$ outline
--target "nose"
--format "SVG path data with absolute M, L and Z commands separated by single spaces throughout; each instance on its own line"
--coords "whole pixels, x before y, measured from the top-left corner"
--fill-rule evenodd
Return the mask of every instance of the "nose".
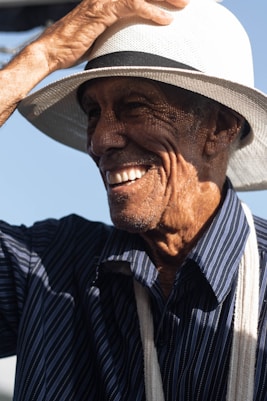
M 103 111 L 99 117 L 97 122 L 92 130 L 88 130 L 88 145 L 88 153 L 94 158 L 98 158 L 107 152 L 113 149 L 117 149 L 122 148 L 126 145 L 127 141 L 125 130 L 125 124 L 118 119 L 113 111 Z

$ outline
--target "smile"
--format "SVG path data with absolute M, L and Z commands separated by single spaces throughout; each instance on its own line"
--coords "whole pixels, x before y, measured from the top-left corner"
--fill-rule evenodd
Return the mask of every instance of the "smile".
M 145 175 L 146 171 L 147 171 L 145 167 L 137 166 L 139 167 L 135 167 L 125 168 L 121 170 L 113 171 L 107 171 L 106 174 L 106 180 L 109 185 L 114 185 L 123 184 L 127 183 L 132 182 L 141 178 Z

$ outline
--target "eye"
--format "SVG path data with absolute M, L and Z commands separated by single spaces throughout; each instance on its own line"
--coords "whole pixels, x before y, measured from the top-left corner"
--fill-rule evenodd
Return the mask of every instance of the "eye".
M 138 117 L 143 115 L 148 108 L 147 104 L 145 102 L 137 100 L 129 100 L 122 104 L 120 108 L 121 113 L 121 117 L 125 118 Z
M 101 114 L 101 110 L 99 106 L 97 105 L 87 105 L 86 112 L 88 119 L 89 122 L 93 122 L 99 118 Z
M 125 104 L 127 105 L 125 105 L 128 110 L 134 110 L 146 108 L 147 106 L 144 102 L 140 101 L 130 101 Z
M 125 105 L 130 109 L 135 109 L 139 108 L 144 107 L 144 104 L 142 102 L 138 101 L 133 101 L 129 102 Z
M 89 124 L 91 122 L 92 122 L 96 121 L 99 117 L 101 113 L 100 105 L 88 96 L 84 96 L 81 101 L 81 106 L 83 110 L 87 116 Z

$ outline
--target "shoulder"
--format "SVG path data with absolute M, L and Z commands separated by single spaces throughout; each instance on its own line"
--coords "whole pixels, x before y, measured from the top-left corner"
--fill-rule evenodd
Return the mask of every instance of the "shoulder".
M 40 233 L 45 233 L 48 237 L 60 239 L 71 237 L 73 241 L 74 240 L 81 239 L 86 236 L 88 239 L 92 237 L 96 239 L 100 237 L 104 237 L 110 233 L 114 228 L 101 222 L 96 222 L 88 220 L 82 217 L 75 214 L 71 214 L 60 219 L 48 219 L 43 221 L 37 222 L 30 228 L 31 235 L 35 237 L 36 235 L 40 235 Z
M 7 249 L 14 248 L 18 250 L 23 250 L 36 253 L 40 255 L 52 247 L 55 249 L 64 248 L 69 246 L 74 247 L 76 243 L 85 244 L 101 242 L 105 241 L 114 228 L 103 223 L 90 221 L 84 218 L 74 214 L 68 216 L 58 219 L 52 218 L 37 222 L 28 227 L 24 225 L 11 225 L 0 220 L 0 239 L 2 247 L 7 247 Z

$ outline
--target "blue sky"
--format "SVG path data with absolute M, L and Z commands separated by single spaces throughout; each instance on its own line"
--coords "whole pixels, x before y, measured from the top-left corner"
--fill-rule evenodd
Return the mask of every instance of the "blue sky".
M 49 217 L 60 217 L 70 213 L 77 213 L 90 219 L 110 222 L 105 191 L 96 168 L 87 156 L 57 143 L 39 132 L 34 128 L 16 112 L 14 114 L 1 130 L 0 164 L 1 178 L 1 195 L 0 199 L 1 219 L 17 224 L 24 223 L 28 225 L 35 221 Z M 255 86 L 267 94 L 267 81 L 266 77 L 267 65 L 267 53 L 266 49 L 267 29 L 266 19 L 267 11 L 267 4 L 264 0 L 254 2 L 246 0 L 224 0 L 223 5 L 233 11 L 246 28 L 251 40 L 254 58 L 255 80 Z M 267 218 L 267 190 L 240 194 L 241 198 L 247 203 L 255 214 Z M 16 46 L 22 43 L 28 35 L 0 33 L 0 46 Z M 8 363 L 0 366 L 0 389 L 12 374 L 7 372 Z M 62 71 L 45 80 L 41 85 L 80 70 L 76 68 L 68 71 Z M 7 58 L 1 56 L 2 61 Z

